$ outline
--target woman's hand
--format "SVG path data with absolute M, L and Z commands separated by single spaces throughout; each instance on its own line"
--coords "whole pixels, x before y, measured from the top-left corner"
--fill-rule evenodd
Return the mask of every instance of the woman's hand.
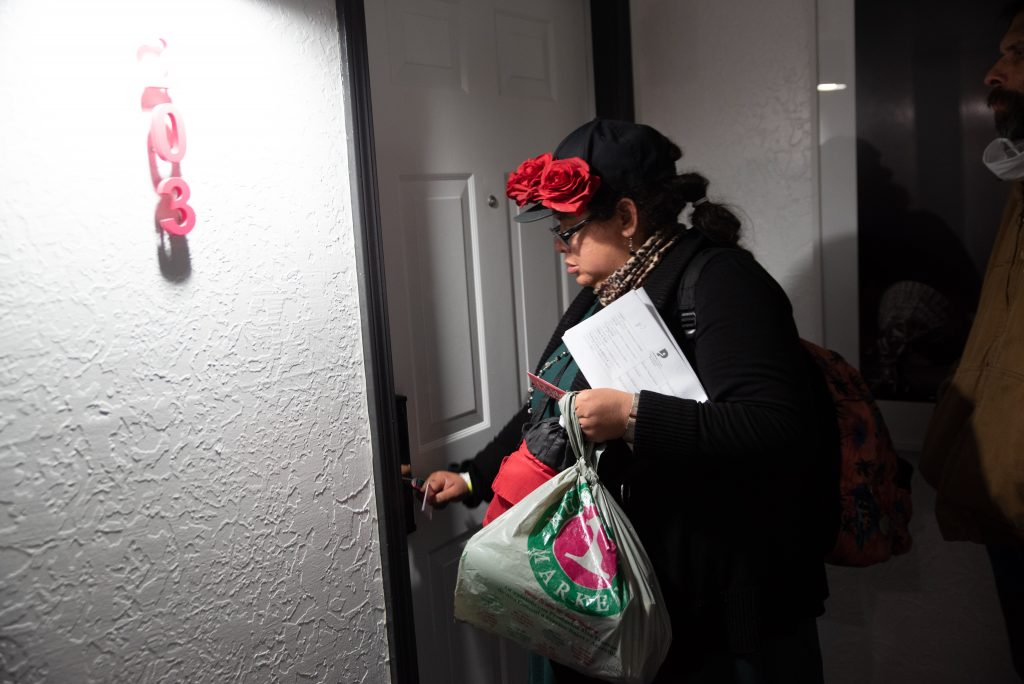
M 606 388 L 579 391 L 576 398 L 575 409 L 582 430 L 587 439 L 592 442 L 603 442 L 623 436 L 632 406 L 634 394 Z
M 467 483 L 459 473 L 447 471 L 434 471 L 427 477 L 420 491 L 426 498 L 427 504 L 439 508 L 444 508 L 448 503 L 464 499 L 470 493 Z

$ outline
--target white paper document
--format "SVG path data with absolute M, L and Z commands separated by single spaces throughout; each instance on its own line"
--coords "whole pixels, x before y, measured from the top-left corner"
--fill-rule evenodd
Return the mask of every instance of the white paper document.
M 694 371 L 644 290 L 629 291 L 607 307 L 566 331 L 562 339 L 592 388 L 607 387 L 629 392 L 648 390 L 682 398 L 707 401 L 707 396 Z

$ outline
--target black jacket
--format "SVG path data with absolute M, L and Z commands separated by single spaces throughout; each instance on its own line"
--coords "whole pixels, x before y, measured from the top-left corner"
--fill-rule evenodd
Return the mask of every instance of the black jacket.
M 697 331 L 688 339 L 677 326 L 677 289 L 688 259 L 710 243 L 696 231 L 687 232 L 643 284 L 696 371 L 710 399 L 703 403 L 642 391 L 632 453 L 621 440 L 611 443 L 601 461 L 601 481 L 625 508 L 654 566 L 673 619 L 675 656 L 686 658 L 686 651 L 725 647 L 739 654 L 756 649 L 762 637 L 801 618 L 821 615 L 827 591 L 822 555 L 830 540 L 824 538 L 837 500 L 834 420 L 829 417 L 832 405 L 820 374 L 801 346 L 789 302 L 783 290 L 748 253 L 740 249 L 721 251 L 705 265 L 696 289 Z M 517 447 L 528 416 L 524 407 L 480 454 L 461 466 L 471 474 L 477 493 L 485 499 L 503 458 Z M 541 357 L 541 364 L 559 344 L 563 332 L 578 322 L 595 301 L 593 292 L 585 289 L 570 306 Z M 573 384 L 574 391 L 590 387 L 581 373 Z

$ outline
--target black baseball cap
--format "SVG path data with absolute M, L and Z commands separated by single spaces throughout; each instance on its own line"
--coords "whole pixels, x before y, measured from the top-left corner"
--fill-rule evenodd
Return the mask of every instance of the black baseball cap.
M 589 165 L 592 173 L 601 178 L 600 195 L 608 192 L 620 194 L 649 183 L 663 180 L 676 174 L 675 162 L 680 156 L 679 148 L 658 131 L 647 125 L 617 120 L 597 118 L 581 126 L 568 135 L 558 146 L 553 154 L 554 159 L 583 158 Z M 536 203 L 515 216 L 514 220 L 521 223 L 531 222 L 553 216 L 555 211 L 540 203 Z

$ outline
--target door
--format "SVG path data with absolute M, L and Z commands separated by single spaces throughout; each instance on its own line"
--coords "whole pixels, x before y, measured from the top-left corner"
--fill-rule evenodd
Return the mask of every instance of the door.
M 525 158 L 553 149 L 564 135 L 593 115 L 587 0 L 369 0 L 365 3 L 380 204 L 396 392 L 407 396 L 413 473 L 420 476 L 473 456 L 521 406 L 526 394 L 525 372 L 535 364 L 571 292 L 544 225 L 519 226 L 510 220 L 517 209 L 504 196 L 505 177 Z M 484 511 L 458 505 L 420 517 L 408 543 L 421 682 L 524 682 L 525 658 L 523 652 L 452 619 L 452 597 L 461 547 L 478 527 Z

